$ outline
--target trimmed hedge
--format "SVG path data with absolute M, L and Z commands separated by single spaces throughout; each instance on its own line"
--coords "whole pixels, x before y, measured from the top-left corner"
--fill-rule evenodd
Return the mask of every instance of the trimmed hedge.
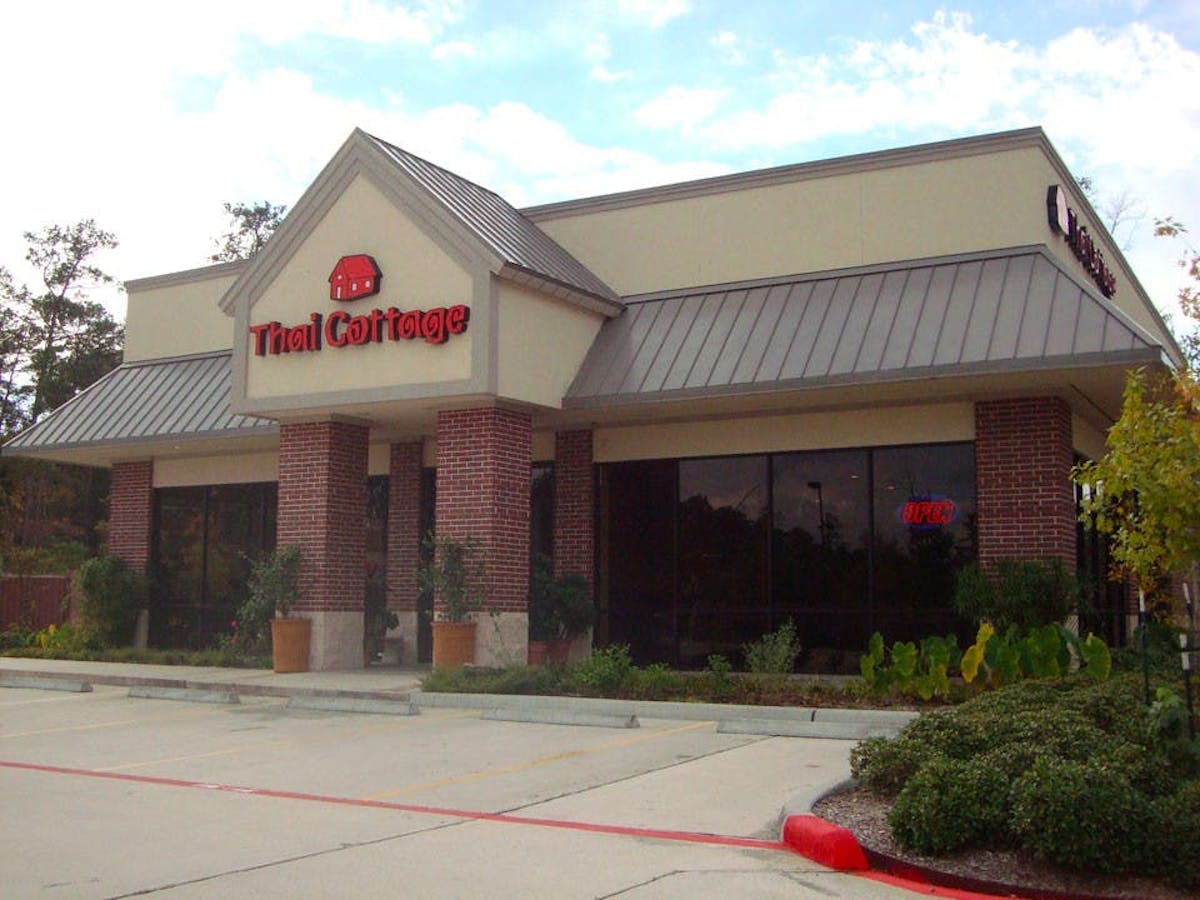
M 942 853 L 961 848 L 1015 845 L 1059 866 L 1094 871 L 1157 874 L 1190 886 L 1200 883 L 1200 748 L 1165 739 L 1151 727 L 1140 677 L 1131 675 L 1096 684 L 1078 678 L 1059 682 L 1024 682 L 977 697 L 956 708 L 926 713 L 891 740 L 874 737 L 859 744 L 851 753 L 851 772 L 867 789 L 896 797 L 890 821 L 898 844 L 921 853 Z

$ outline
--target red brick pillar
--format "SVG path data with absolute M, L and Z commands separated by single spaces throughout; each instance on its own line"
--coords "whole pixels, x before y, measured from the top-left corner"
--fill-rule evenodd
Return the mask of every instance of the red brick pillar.
M 153 508 L 153 461 L 115 462 L 112 467 L 108 511 L 107 551 L 109 555 L 120 558 L 138 571 L 146 571 L 150 561 L 151 551 Z
M 398 629 L 402 641 L 401 658 L 403 662 L 415 662 L 418 634 L 418 589 L 416 573 L 419 562 L 420 533 L 420 502 L 423 443 L 419 442 L 392 444 L 390 450 L 387 544 L 387 584 L 388 606 L 400 618 Z
M 365 595 L 365 528 L 368 427 L 344 422 L 327 421 L 284 425 L 280 427 L 277 545 L 299 544 L 303 550 L 301 600 L 297 611 L 313 620 L 313 638 L 309 666 L 315 670 L 363 667 L 363 619 Z
M 594 585 L 594 527 L 593 436 L 590 430 L 556 432 L 554 478 L 555 496 L 554 519 L 554 570 L 556 576 L 571 574 L 581 575 Z
M 488 611 L 498 615 L 477 615 L 476 664 L 486 665 L 524 662 L 527 654 L 531 443 L 531 418 L 527 413 L 498 408 L 439 411 L 437 426 L 438 455 L 435 516 L 437 536 L 457 539 L 476 538 L 485 552 L 488 577 Z
M 978 535 L 980 563 L 985 567 L 1002 558 L 1060 559 L 1073 571 L 1076 565 L 1076 511 L 1070 472 L 1074 461 L 1071 416 L 1067 403 L 1051 396 L 980 402 L 975 404 Z

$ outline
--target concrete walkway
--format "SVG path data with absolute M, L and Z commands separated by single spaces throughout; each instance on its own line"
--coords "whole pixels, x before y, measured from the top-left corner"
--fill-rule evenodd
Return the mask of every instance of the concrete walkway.
M 395 712 L 401 700 L 416 707 L 447 707 L 501 711 L 521 721 L 586 724 L 595 717 L 717 721 L 719 732 L 855 740 L 876 735 L 892 735 L 915 717 L 917 713 L 895 710 L 868 710 L 762 706 L 519 695 L 422 693 L 423 670 L 375 667 L 358 670 L 277 674 L 270 670 L 34 659 L 0 656 L 0 685 L 28 679 L 46 679 L 87 684 L 102 684 L 186 691 L 214 691 L 226 695 L 320 698 L 327 708 L 355 712 Z

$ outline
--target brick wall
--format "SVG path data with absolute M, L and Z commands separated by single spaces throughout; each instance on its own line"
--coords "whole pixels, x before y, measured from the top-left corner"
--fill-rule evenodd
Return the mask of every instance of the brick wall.
M 107 551 L 110 555 L 121 558 L 133 568 L 144 571 L 150 561 L 153 508 L 153 463 L 149 460 L 113 463 L 108 508 Z
M 390 449 L 387 545 L 387 582 L 388 604 L 391 609 L 413 611 L 417 609 L 418 590 L 416 576 L 419 559 L 420 500 L 422 461 L 422 442 L 392 444 Z
M 438 454 L 435 516 L 437 536 L 464 539 L 472 535 L 480 541 L 487 555 L 490 609 L 501 612 L 526 612 L 527 606 L 530 508 L 531 418 L 525 413 L 496 408 L 439 411 L 437 423 Z
M 555 447 L 554 569 L 556 577 L 571 574 L 581 575 L 594 585 L 594 523 L 593 436 L 590 430 L 557 432 Z
M 365 524 L 368 428 L 339 421 L 280 425 L 277 542 L 280 546 L 299 542 L 303 549 L 301 600 L 297 608 L 302 611 L 336 611 L 363 612 L 365 593 Z
M 1073 463 L 1071 412 L 1065 402 L 1052 396 L 980 402 L 975 404 L 977 505 L 980 563 L 986 566 L 1002 558 L 1060 559 L 1073 570 L 1076 564 L 1076 525 L 1074 495 L 1069 473 Z

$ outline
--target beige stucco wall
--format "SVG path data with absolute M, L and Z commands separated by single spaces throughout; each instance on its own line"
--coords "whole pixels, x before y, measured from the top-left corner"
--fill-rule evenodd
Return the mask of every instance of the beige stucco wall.
M 167 487 L 276 481 L 278 477 L 278 455 L 276 451 L 232 455 L 189 457 L 162 457 L 155 459 L 153 469 L 153 484 L 155 488 Z
M 869 169 L 592 212 L 568 212 L 561 217 L 537 216 L 538 224 L 623 295 L 847 267 L 874 263 L 1044 242 L 1046 185 L 1055 178 L 1045 157 L 1034 147 L 881 169 Z
M 523 287 L 501 282 L 498 290 L 497 339 L 497 393 L 502 397 L 557 408 L 576 374 L 603 321 L 603 316 L 570 303 L 541 295 Z
M 871 166 L 831 174 L 815 173 L 759 186 L 690 196 L 670 197 L 628 206 L 554 209 L 535 215 L 536 223 L 623 295 L 1044 243 L 1081 280 L 1091 282 L 1063 240 L 1049 230 L 1045 202 L 1047 187 L 1066 180 L 1038 145 L 1025 145 L 969 156 L 935 156 L 924 161 Z M 1111 243 L 1084 217 L 1118 279 L 1117 305 L 1156 337 L 1162 332 Z M 1077 196 L 1072 206 L 1082 208 Z
M 1104 456 L 1106 451 L 1106 433 L 1077 415 L 1072 415 L 1073 447 L 1080 454 L 1089 459 L 1098 459 Z
M 974 440 L 974 407 L 970 402 L 933 405 L 770 416 L 600 428 L 595 431 L 593 449 L 595 462 L 734 454 Z
M 204 270 L 145 280 L 145 287 L 134 281 L 127 286 L 128 296 L 125 330 L 124 360 L 129 362 L 231 349 L 234 321 L 220 310 L 218 302 L 234 281 L 236 273 L 229 272 L 227 267 L 221 267 L 218 274 L 205 274 Z
M 473 281 L 467 270 L 365 178 L 358 175 L 313 229 L 272 283 L 262 292 L 250 311 L 250 325 L 276 321 L 287 326 L 308 323 L 310 312 L 328 314 L 341 310 L 352 315 L 368 314 L 373 308 L 411 310 L 473 303 Z M 475 335 L 470 324 L 466 333 L 452 336 L 444 344 L 432 345 L 420 339 L 341 347 L 325 347 L 318 352 L 254 356 L 250 335 L 240 336 L 251 348 L 247 369 L 247 397 L 258 398 L 380 388 L 400 384 L 417 384 L 468 378 L 471 373 L 471 342 Z M 344 304 L 329 299 L 328 275 L 340 256 L 363 252 L 374 257 L 382 272 L 380 294 Z

